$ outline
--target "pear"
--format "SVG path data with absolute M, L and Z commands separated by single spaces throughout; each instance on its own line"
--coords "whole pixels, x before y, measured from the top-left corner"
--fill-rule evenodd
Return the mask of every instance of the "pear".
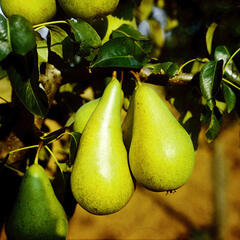
M 131 197 L 134 191 L 134 183 L 129 168 L 126 150 L 124 146 L 122 136 L 120 115 L 121 105 L 121 89 L 119 81 L 114 78 L 106 87 L 100 101 L 84 129 L 79 145 L 71 176 L 71 186 L 73 194 L 77 202 L 85 209 L 91 213 L 99 215 L 110 214 L 118 211 L 125 206 Z
M 43 168 L 39 164 L 34 164 L 27 169 L 21 182 L 18 195 L 14 206 L 6 225 L 6 233 L 9 240 L 64 240 L 66 237 L 68 229 L 68 221 L 63 208 L 58 200 L 57 200 L 50 182 Z
M 48 21 L 52 18 L 53 18 L 56 13 L 56 1 L 54 0 L 33 0 L 29 1 L 23 0 L 0 0 L 0 4 L 3 12 L 7 17 L 9 17 L 13 15 L 19 15 L 23 16 L 30 22 L 34 25 Z
M 126 149 L 129 150 L 132 138 L 133 120 L 134 105 L 134 101 L 135 91 L 134 91 L 130 99 L 130 103 L 128 109 L 127 114 L 122 124 L 122 127 L 123 139 Z
M 74 118 L 75 119 L 74 121 L 73 130 L 82 134 L 83 131 L 91 115 L 94 111 L 100 100 L 100 98 L 98 98 L 93 100 L 92 100 L 85 104 L 80 107 L 77 111 Z
M 72 17 L 81 18 L 86 20 L 91 19 L 93 19 L 97 17 L 104 16 L 109 14 L 115 10 L 119 2 L 119 0 L 97 0 L 93 1 L 87 0 L 80 0 L 82 1 L 76 0 L 58 0 L 59 3 L 62 8 L 68 15 Z
M 139 83 L 135 93 L 134 100 L 133 121 L 132 138 L 129 153 L 129 158 L 130 168 L 135 179 L 149 189 L 155 191 L 167 191 L 174 190 L 185 184 L 191 175 L 194 165 L 194 148 L 190 136 L 175 118 L 155 91 L 151 87 Z

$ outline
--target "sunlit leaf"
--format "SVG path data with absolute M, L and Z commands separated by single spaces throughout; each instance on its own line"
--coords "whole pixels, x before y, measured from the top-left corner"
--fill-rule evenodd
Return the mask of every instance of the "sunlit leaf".
M 215 30 L 216 30 L 217 25 L 216 23 L 212 23 L 208 28 L 206 35 L 206 42 L 207 50 L 210 56 L 211 53 L 212 47 L 212 42 Z
M 0 61 L 1 61 L 8 56 L 12 49 L 11 50 L 11 45 L 9 37 L 10 34 L 9 33 L 10 30 L 9 29 L 6 18 L 4 18 L 4 16 L 0 14 Z
M 223 90 L 224 98 L 227 105 L 227 112 L 230 113 L 234 108 L 236 104 L 236 96 L 234 92 L 231 88 L 231 87 L 224 83 L 222 84 Z

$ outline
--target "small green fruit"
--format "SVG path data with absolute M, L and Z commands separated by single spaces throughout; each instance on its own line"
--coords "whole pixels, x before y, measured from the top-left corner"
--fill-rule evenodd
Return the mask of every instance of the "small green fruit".
M 85 0 L 58 0 L 59 3 L 62 8 L 69 16 L 78 18 L 87 19 L 85 20 L 92 19 L 98 17 L 107 15 L 114 11 L 117 6 L 119 2 L 119 0 L 97 0 L 93 1 Z
M 42 167 L 38 164 L 34 164 L 28 168 L 22 180 L 17 198 L 14 206 L 6 225 L 6 233 L 9 240 L 65 240 L 68 230 L 68 221 L 63 208 L 56 197 L 48 177 Z
M 150 87 L 144 84 L 140 84 L 137 88 L 135 93 L 134 100 L 133 121 L 132 138 L 130 147 L 129 158 L 130 167 L 136 180 L 147 188 L 156 191 L 165 191 L 174 190 L 185 184 L 191 175 L 194 165 L 194 148 L 190 137 L 184 129 L 175 118 L 155 91 Z
M 83 131 L 90 117 L 96 108 L 100 100 L 100 98 L 97 98 L 81 106 L 77 111 L 74 120 L 73 130 L 82 134 Z
M 110 214 L 118 211 L 127 204 L 134 191 L 134 184 L 130 172 L 128 164 L 127 153 L 123 143 L 121 127 L 120 111 L 122 106 L 121 99 L 121 89 L 119 81 L 113 78 L 113 79 L 107 86 L 99 103 L 90 118 L 82 134 L 71 177 L 71 186 L 73 194 L 76 200 L 83 208 L 92 213 L 100 215 L 105 214 Z
M 56 13 L 56 1 L 54 0 L 33 0 L 29 1 L 23 0 L 0 0 L 0 4 L 3 12 L 7 17 L 9 17 L 13 15 L 19 15 L 23 16 L 33 25 L 49 21 L 52 17 L 53 18 Z

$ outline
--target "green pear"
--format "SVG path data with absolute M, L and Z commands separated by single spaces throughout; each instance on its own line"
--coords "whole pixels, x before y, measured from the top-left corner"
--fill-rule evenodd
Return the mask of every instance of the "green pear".
M 42 167 L 37 164 L 32 164 L 26 171 L 22 180 L 17 198 L 14 206 L 6 225 L 6 233 L 9 240 L 64 240 L 66 237 L 68 229 L 68 221 L 63 208 L 57 199 L 54 192 L 48 177 Z
M 56 1 L 54 0 L 33 0 L 29 1 L 23 0 L 0 0 L 0 4 L 3 12 L 7 17 L 9 17 L 13 15 L 19 15 L 23 16 L 30 22 L 34 25 L 48 21 L 52 18 L 53 18 L 56 13 Z
M 149 86 L 139 83 L 135 93 L 134 99 L 133 122 L 132 137 L 129 154 L 129 158 L 130 168 L 135 179 L 149 189 L 155 191 L 167 191 L 174 190 L 185 184 L 191 175 L 194 165 L 194 148 L 190 136 L 175 118 L 155 91 Z
M 96 108 L 100 100 L 100 98 L 97 98 L 81 106 L 77 111 L 74 118 L 75 119 L 74 121 L 73 130 L 82 134 L 83 131 L 90 117 Z
M 132 138 L 133 120 L 134 105 L 134 101 L 135 91 L 134 91 L 130 99 L 130 103 L 128 109 L 127 114 L 122 124 L 122 127 L 123 139 L 126 149 L 129 150 Z
M 88 20 L 89 19 L 93 19 L 97 17 L 104 16 L 109 14 L 115 10 L 119 2 L 119 0 L 97 0 L 93 1 L 85 0 L 77 1 L 79 0 L 58 0 L 59 3 L 62 8 L 69 16 Z
M 123 143 L 121 127 L 120 111 L 121 109 L 121 89 L 119 81 L 114 78 L 106 87 L 99 103 L 90 118 L 82 134 L 72 172 L 71 177 L 71 186 L 73 194 L 76 200 L 83 208 L 92 213 L 97 215 L 110 214 L 118 211 L 125 206 L 131 197 L 134 191 L 134 185 L 128 164 L 127 153 Z

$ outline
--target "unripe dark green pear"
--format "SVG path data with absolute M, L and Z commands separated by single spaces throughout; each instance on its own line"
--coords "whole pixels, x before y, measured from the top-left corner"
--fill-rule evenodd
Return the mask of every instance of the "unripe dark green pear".
M 136 180 L 147 188 L 154 191 L 165 191 L 174 190 L 180 187 L 187 182 L 192 173 L 194 165 L 194 148 L 190 137 L 185 130 L 175 118 L 155 91 L 150 87 L 144 84 L 139 84 L 135 91 L 133 113 L 133 123 L 132 136 L 129 155 L 129 161 L 131 170 Z
M 23 16 L 30 22 L 34 25 L 48 21 L 52 18 L 53 18 L 56 13 L 56 1 L 54 0 L 30 0 L 32 1 L 26 0 L 0 0 L 1 7 L 4 14 L 8 17 L 12 16 L 13 15 L 19 15 Z
M 62 8 L 69 16 L 78 18 L 87 19 L 91 19 L 102 16 L 107 15 L 114 11 L 117 6 L 119 2 L 119 0 L 97 0 L 93 1 L 87 0 L 58 0 L 59 3 Z
M 127 153 L 123 143 L 121 127 L 120 111 L 121 109 L 121 89 L 119 81 L 117 79 L 113 79 L 107 86 L 101 99 L 95 110 L 91 116 L 82 134 L 72 172 L 71 177 L 71 186 L 73 194 L 77 202 L 86 210 L 94 214 L 110 214 L 118 211 L 127 204 L 134 191 L 134 184 L 130 172 L 128 164 Z
M 39 164 L 34 164 L 28 168 L 22 180 L 17 198 L 14 206 L 6 225 L 6 233 L 9 240 L 65 240 L 68 230 L 68 221 L 63 208 L 55 195 L 50 182 L 43 168 Z

